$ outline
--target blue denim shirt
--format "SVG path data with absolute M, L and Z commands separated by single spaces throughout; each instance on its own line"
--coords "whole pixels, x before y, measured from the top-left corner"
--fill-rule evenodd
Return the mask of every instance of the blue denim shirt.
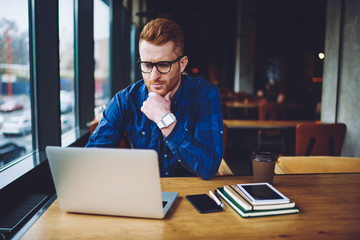
M 90 137 L 86 147 L 117 147 L 124 136 L 124 132 L 126 132 L 133 148 L 146 149 L 153 149 L 158 152 L 160 173 L 161 177 L 172 176 L 176 176 L 176 173 L 185 169 L 190 172 L 204 179 L 210 179 L 216 175 L 223 155 L 223 130 L 222 107 L 220 94 L 216 86 L 205 80 L 201 79 L 193 79 L 183 75 L 181 78 L 181 83 L 175 95 L 171 101 L 171 112 L 176 116 L 177 120 L 175 127 L 167 137 L 163 136 L 161 131 L 154 122 L 148 119 L 145 114 L 141 112 L 140 108 L 148 96 L 148 91 L 143 80 L 137 82 L 118 92 L 112 99 L 103 113 L 103 117 Z

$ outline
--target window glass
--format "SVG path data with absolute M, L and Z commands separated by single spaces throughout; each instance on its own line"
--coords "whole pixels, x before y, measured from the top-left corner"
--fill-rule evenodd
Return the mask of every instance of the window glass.
M 99 107 L 101 108 L 108 103 L 111 97 L 110 85 L 109 76 L 109 47 L 110 25 L 110 11 L 109 6 L 105 4 L 102 0 L 94 0 L 94 47 L 95 69 L 95 107 Z
M 69 134 L 73 135 L 74 131 L 69 131 L 75 128 L 75 113 L 74 108 L 75 104 L 74 85 L 74 7 L 73 0 L 59 0 L 59 35 L 60 43 L 59 47 L 60 65 L 60 98 L 61 118 L 62 140 L 62 145 L 66 145 L 66 139 Z
M 14 162 L 14 160 L 33 150 L 33 143 L 31 117 L 30 90 L 29 54 L 28 13 L 28 0 L 0 0 L 0 169 Z

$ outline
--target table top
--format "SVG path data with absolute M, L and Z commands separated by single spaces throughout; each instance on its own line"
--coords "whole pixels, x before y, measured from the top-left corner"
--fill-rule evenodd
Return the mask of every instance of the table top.
M 259 107 L 259 103 L 251 103 L 245 102 L 231 101 L 227 101 L 229 102 L 225 102 L 226 107 L 233 108 L 255 108 Z
M 61 212 L 57 199 L 25 234 L 22 239 L 136 239 L 254 239 L 282 239 L 286 237 L 293 239 L 354 239 L 360 237 L 360 174 L 320 174 L 318 175 L 277 175 L 274 179 L 274 186 L 292 200 L 296 202 L 296 206 L 301 210 L 299 214 L 250 218 L 242 218 L 227 204 L 223 212 L 201 214 L 186 200 L 185 195 L 204 193 L 227 184 L 248 183 L 252 181 L 252 177 L 246 176 L 216 177 L 211 180 L 202 180 L 198 178 L 161 178 L 162 191 L 174 191 L 179 192 L 179 197 L 167 216 L 163 220 L 77 214 Z
M 225 119 L 222 121 L 227 124 L 228 128 L 236 128 L 240 129 L 243 128 L 250 129 L 248 128 L 259 129 L 281 129 L 292 128 L 296 128 L 297 124 L 304 122 L 315 122 L 313 121 L 290 120 L 247 120 L 229 119 Z

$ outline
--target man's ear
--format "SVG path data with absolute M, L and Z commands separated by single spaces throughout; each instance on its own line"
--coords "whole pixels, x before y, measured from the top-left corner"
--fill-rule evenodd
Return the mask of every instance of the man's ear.
M 185 72 L 184 71 L 188 63 L 188 58 L 189 57 L 185 56 L 180 60 L 180 68 L 181 72 Z

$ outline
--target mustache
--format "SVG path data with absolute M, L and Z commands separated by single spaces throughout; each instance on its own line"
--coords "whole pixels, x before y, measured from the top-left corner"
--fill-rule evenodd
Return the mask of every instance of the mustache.
M 166 82 L 164 81 L 157 80 L 153 81 L 149 81 L 148 83 L 149 85 L 158 84 L 163 84 Z

